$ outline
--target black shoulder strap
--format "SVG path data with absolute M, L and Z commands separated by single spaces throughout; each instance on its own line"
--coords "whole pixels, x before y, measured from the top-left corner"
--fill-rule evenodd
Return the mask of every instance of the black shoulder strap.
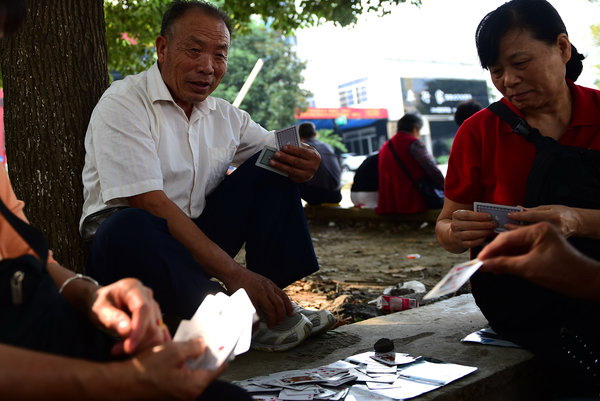
M 23 238 L 39 257 L 42 264 L 46 265 L 48 254 L 48 244 L 43 234 L 36 229 L 19 218 L 8 209 L 0 198 L 0 212 L 17 233 Z M 1 165 L 0 168 L 4 168 Z
M 402 161 L 395 149 L 391 140 L 388 140 L 388 146 L 394 157 L 400 166 L 411 181 L 411 182 L 415 183 L 415 181 L 412 176 L 409 172 L 407 168 Z
M 540 133 L 537 129 L 531 127 L 524 119 L 520 118 L 517 114 L 513 112 L 510 108 L 500 101 L 497 101 L 486 107 L 496 114 L 500 119 L 509 124 L 514 132 L 523 136 L 530 141 L 530 135 L 535 135 L 535 132 Z

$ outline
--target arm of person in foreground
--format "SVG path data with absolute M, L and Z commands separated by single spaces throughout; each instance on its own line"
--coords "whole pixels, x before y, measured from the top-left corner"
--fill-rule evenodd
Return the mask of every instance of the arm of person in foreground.
M 577 298 L 596 301 L 600 301 L 600 262 L 596 261 L 585 256 L 572 247 L 555 227 L 548 223 L 539 223 L 534 225 L 520 228 L 501 234 L 481 251 L 477 257 L 485 263 L 480 270 L 501 274 L 513 274 L 524 278 L 549 289 Z
M 123 400 L 195 400 L 218 375 L 224 370 L 224 366 L 214 371 L 198 370 L 192 371 L 188 369 L 185 360 L 199 356 L 204 352 L 205 347 L 201 340 L 193 340 L 187 342 L 169 343 L 147 350 L 131 359 L 119 362 L 101 363 L 63 357 L 0 344 L 0 398 L 14 401 L 27 400 Z
M 450 252 L 455 253 L 461 253 L 470 248 L 481 245 L 488 236 L 492 234 L 497 225 L 488 213 L 481 213 L 472 211 L 472 204 L 460 204 L 445 197 L 444 204 L 436 223 L 436 237 L 441 246 Z
M 161 311 L 153 296 L 152 291 L 135 279 L 129 278 L 120 280 L 107 286 L 100 287 L 88 281 L 80 279 L 73 280 L 64 287 L 62 294 L 68 301 L 82 313 L 87 316 L 98 326 L 118 334 L 121 339 L 113 348 L 113 354 L 132 354 L 163 343 L 171 339 L 167 329 L 162 323 Z M 59 289 L 75 273 L 53 262 L 48 262 L 47 269 Z
M 574 236 L 600 239 L 600 210 L 590 209 L 574 208 L 561 205 L 545 205 L 532 208 L 528 208 L 524 211 L 520 212 L 514 212 L 507 215 L 512 219 L 529 223 L 535 223 L 544 221 L 552 224 L 558 228 L 564 237 L 569 237 Z M 509 229 L 514 229 L 520 227 L 519 225 L 505 225 Z
M 169 231 L 173 237 L 183 244 L 190 252 L 194 258 L 205 270 L 208 275 L 215 277 L 222 281 L 231 293 L 243 287 L 254 304 L 266 313 L 269 325 L 274 325 L 283 319 L 286 314 L 294 314 L 293 309 L 290 301 L 286 294 L 274 283 L 270 280 L 241 266 L 215 243 L 209 239 L 187 215 L 161 191 L 151 191 L 128 198 L 132 207 L 143 209 L 155 215 L 166 219 Z

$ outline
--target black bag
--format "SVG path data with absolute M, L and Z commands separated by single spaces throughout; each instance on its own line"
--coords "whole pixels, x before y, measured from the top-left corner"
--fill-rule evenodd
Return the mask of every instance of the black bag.
M 528 177 L 524 205 L 526 207 L 532 207 L 555 204 L 578 208 L 593 209 L 600 209 L 600 151 L 570 146 L 561 145 L 556 140 L 541 135 L 537 129 L 531 127 L 502 102 L 498 101 L 487 107 L 511 126 L 514 132 L 524 137 L 536 146 L 536 156 Z M 592 239 L 579 237 L 572 237 L 568 240 L 580 251 L 596 260 L 600 260 L 600 241 Z
M 582 386 L 592 386 L 594 391 L 600 387 L 598 379 L 592 374 L 600 374 L 599 362 L 587 363 L 582 350 L 587 348 L 586 357 L 591 351 L 595 362 L 600 356 L 600 340 L 596 318 L 600 311 L 600 303 L 575 299 L 547 289 L 519 277 L 478 272 L 471 279 L 471 289 L 477 304 L 494 329 L 503 336 L 553 360 L 554 364 L 577 373 L 573 380 L 580 380 Z M 528 177 L 524 207 L 554 204 L 591 209 L 600 209 L 600 151 L 561 145 L 552 138 L 542 136 L 537 129 L 531 127 L 500 101 L 487 107 L 510 125 L 515 133 L 522 135 L 536 146 L 536 156 Z M 589 256 L 600 259 L 600 241 L 584 238 L 569 238 L 572 245 Z M 574 347 L 581 341 L 585 342 L 585 347 Z M 473 249 L 473 258 L 479 250 Z
M 443 207 L 444 199 L 444 194 L 443 190 L 437 189 L 431 179 L 426 175 L 415 181 L 409 171 L 402 161 L 400 157 L 397 153 L 391 141 L 388 141 L 389 149 L 391 150 L 392 154 L 402 169 L 417 189 L 422 196 L 426 204 L 429 209 L 440 209 Z
M 0 213 L 15 230 L 29 245 L 38 257 L 28 254 L 12 259 L 3 259 L 0 263 L 0 342 L 30 349 L 68 356 L 104 360 L 108 359 L 112 339 L 90 324 L 88 320 L 82 316 L 60 295 L 52 278 L 48 273 L 45 266 L 48 254 L 48 245 L 43 235 L 33 227 L 21 220 L 11 212 L 0 199 Z

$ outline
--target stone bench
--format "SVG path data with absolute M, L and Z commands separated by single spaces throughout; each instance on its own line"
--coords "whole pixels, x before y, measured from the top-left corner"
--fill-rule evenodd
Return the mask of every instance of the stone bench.
M 435 358 L 448 362 L 478 367 L 477 371 L 448 385 L 413 399 L 418 400 L 455 401 L 515 401 L 524 400 L 531 401 L 552 399 L 547 393 L 549 386 L 538 361 L 530 352 L 520 349 L 460 343 L 461 339 L 468 334 L 486 326 L 487 322 L 475 304 L 471 294 L 466 294 L 422 307 L 379 317 L 340 327 L 316 338 L 310 338 L 295 349 L 281 353 L 250 351 L 233 361 L 224 376 L 225 380 L 239 380 L 285 370 L 311 368 L 327 364 L 364 351 L 371 351 L 376 340 L 385 337 L 394 341 L 396 351 Z
M 306 205 L 304 209 L 307 219 L 311 220 L 328 222 L 331 221 L 366 221 L 378 223 L 386 222 L 397 223 L 435 223 L 438 216 L 441 210 L 429 210 L 421 213 L 396 215 L 382 215 L 376 214 L 374 209 L 360 208 L 353 207 L 349 208 L 337 206 L 323 206 L 319 205 L 315 206 Z

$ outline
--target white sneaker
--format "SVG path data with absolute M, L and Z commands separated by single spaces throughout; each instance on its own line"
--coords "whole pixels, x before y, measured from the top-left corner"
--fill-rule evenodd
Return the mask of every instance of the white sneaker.
M 325 332 L 332 328 L 336 324 L 336 320 L 332 313 L 325 309 L 320 310 L 310 309 L 305 309 L 293 302 L 292 303 L 294 310 L 297 314 L 301 314 L 308 318 L 312 324 L 311 335 L 317 335 Z
M 310 320 L 302 314 L 298 313 L 292 316 L 286 316 L 281 323 L 273 327 L 268 327 L 264 319 L 261 319 L 258 325 L 258 329 L 253 333 L 252 337 L 251 348 L 257 350 L 275 352 L 288 350 L 298 345 L 311 334 L 312 324 Z

